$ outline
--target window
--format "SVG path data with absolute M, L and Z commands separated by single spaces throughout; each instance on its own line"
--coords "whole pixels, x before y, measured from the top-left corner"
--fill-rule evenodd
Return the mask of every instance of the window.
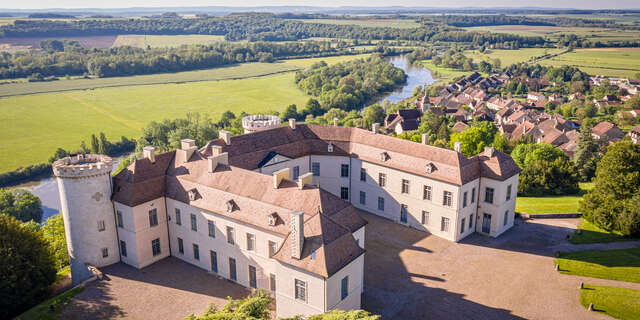
M 506 196 L 506 201 L 509 201 L 511 199 L 512 185 L 508 185 L 507 187 Z
M 306 291 L 306 282 L 296 279 L 295 280 L 295 298 L 296 300 L 300 300 L 306 302 L 307 300 Z
M 181 214 L 180 210 L 176 208 L 175 211 L 176 224 L 179 225 L 183 224 L 181 222 Z
M 366 175 L 367 177 L 366 169 L 362 168 L 360 170 L 360 181 L 365 182 L 366 182 Z
M 380 187 L 385 187 L 386 185 L 386 174 L 382 173 L 379 173 L 379 180 L 378 182 Z
M 277 246 L 276 242 L 272 241 L 268 241 L 269 256 L 271 256 L 275 254 L 277 250 Z
M 407 194 L 409 193 L 409 181 L 405 179 L 402 179 L 402 183 L 401 192 Z
M 269 275 L 270 285 L 270 289 L 271 291 L 275 291 L 276 289 L 276 278 L 275 274 L 271 274 Z
M 366 193 L 364 191 L 360 191 L 359 194 L 359 199 L 360 204 L 365 205 L 366 203 Z
M 153 240 L 152 241 L 152 252 L 153 256 L 156 256 L 160 254 L 161 253 L 160 240 L 161 239 L 157 238 Z
M 488 188 L 487 186 L 485 194 L 485 202 L 488 203 L 493 203 L 494 189 L 492 188 Z
M 127 257 L 127 253 L 126 242 L 121 240 L 120 242 L 120 246 L 121 254 L 123 257 Z
M 104 220 L 99 220 L 98 223 L 98 231 L 101 232 L 105 230 L 105 224 Z
M 200 259 L 199 252 L 199 245 L 194 243 L 192 246 L 193 246 L 193 256 L 195 260 L 199 260 Z
M 476 191 L 475 186 L 472 190 L 471 198 L 471 202 L 472 204 L 475 203 L 475 199 L 476 195 L 475 197 L 476 192 L 474 191 Z
M 320 163 L 318 162 L 313 162 L 312 165 L 312 172 L 314 176 L 320 176 Z
M 346 276 L 342 279 L 341 284 L 341 299 L 344 300 L 348 295 L 348 276 Z
M 507 225 L 508 221 L 508 219 L 509 211 L 507 210 L 506 212 L 505 210 L 503 225 Z
M 449 191 L 444 191 L 443 194 L 443 205 L 446 206 L 452 206 L 452 193 Z
M 450 231 L 449 230 L 449 226 L 450 222 L 449 218 L 443 217 L 442 216 L 441 225 L 441 231 L 446 232 Z
M 236 265 L 236 260 L 233 258 L 229 258 L 229 265 L 230 275 L 230 279 L 235 281 L 237 280 Z
M 349 165 L 347 164 L 342 164 L 341 167 L 341 177 L 349 177 Z
M 108 257 L 108 248 L 102 248 L 102 257 L 104 258 Z
M 248 233 L 246 234 L 247 246 L 247 250 L 250 251 L 255 251 L 255 235 Z
M 469 216 L 469 229 L 471 230 L 473 226 L 473 214 Z
M 407 205 L 403 204 L 401 204 L 400 221 L 404 223 L 407 223 L 408 209 Z
M 235 243 L 234 234 L 234 230 L 233 228 L 228 226 L 227 229 L 227 242 L 232 245 L 236 244 Z
M 150 210 L 148 214 L 149 214 L 149 217 L 150 227 L 153 227 L 158 225 L 157 210 L 157 209 L 153 208 L 155 209 Z
M 215 273 L 218 273 L 217 258 L 217 254 L 215 251 L 211 250 L 210 251 L 210 255 L 211 271 Z
M 297 180 L 300 174 L 300 170 L 299 166 L 294 166 L 293 169 L 293 175 L 292 180 Z
M 118 210 L 117 213 L 117 223 L 118 227 L 123 228 L 124 228 L 123 217 L 122 212 Z
M 427 186 L 425 185 L 423 189 L 423 200 L 431 200 L 432 196 L 432 188 L 431 186 Z
M 249 266 L 249 284 L 251 288 L 257 288 L 256 269 L 254 266 Z
M 383 197 L 378 197 L 378 210 L 383 211 L 384 211 L 385 203 L 385 201 Z
M 426 211 L 422 211 L 422 224 L 424 225 L 428 225 L 429 223 L 429 219 L 430 213 Z
M 464 192 L 463 195 L 463 208 L 466 208 L 467 206 L 467 198 L 468 192 Z
M 461 234 L 464 233 L 465 229 L 465 218 L 462 218 L 461 223 L 461 228 L 460 232 Z
M 341 199 L 346 200 L 350 199 L 349 198 L 349 191 L 348 187 L 341 187 Z
M 177 238 L 178 242 L 178 249 L 180 254 L 184 254 L 184 248 L 183 239 L 181 238 Z
M 196 215 L 192 213 L 190 216 L 191 228 L 192 231 L 196 231 L 197 233 L 197 220 Z
M 208 221 L 208 235 L 213 238 L 215 238 L 215 225 L 213 221 L 209 220 Z

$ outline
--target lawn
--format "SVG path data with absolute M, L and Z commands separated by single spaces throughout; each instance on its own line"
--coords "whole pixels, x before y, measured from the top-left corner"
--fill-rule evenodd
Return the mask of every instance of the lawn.
M 59 319 L 60 315 L 64 309 L 67 303 L 76 295 L 83 291 L 82 287 L 72 289 L 61 294 L 46 301 L 41 303 L 30 309 L 21 315 L 15 318 L 15 320 L 55 320 Z M 53 311 L 49 310 L 51 305 L 55 306 L 54 307 Z
M 609 231 L 601 229 L 588 221 L 584 219 L 581 219 L 581 223 L 578 228 L 570 238 L 570 242 L 576 244 L 601 243 L 620 241 L 640 240 L 637 238 L 632 238 L 623 236 L 620 232 L 616 231 Z
M 539 61 L 543 65 L 569 65 L 578 67 L 583 71 L 593 75 L 602 75 L 622 77 L 634 77 L 640 70 L 640 48 L 605 48 L 601 49 L 577 49 L 572 52 L 560 55 L 547 60 Z
M 199 44 L 209 44 L 222 41 L 225 41 L 224 36 L 220 35 L 119 35 L 113 44 L 112 47 L 125 46 L 130 46 L 142 48 L 146 48 L 147 46 L 154 47 L 177 47 L 182 45 Z
M 534 58 L 544 56 L 544 55 L 557 53 L 563 51 L 563 49 L 545 48 L 522 48 L 517 50 L 488 50 L 483 53 L 477 50 L 467 51 L 463 54 L 473 59 L 475 63 L 479 63 L 480 61 L 484 60 L 489 62 L 494 59 L 500 59 L 502 67 L 522 62 L 526 62 Z
M 623 281 L 640 283 L 640 247 L 636 248 L 612 250 L 590 251 L 585 251 L 561 253 L 555 264 L 559 264 L 560 272 L 565 274 Z
M 533 214 L 548 213 L 574 213 L 578 212 L 578 206 L 583 194 L 594 187 L 593 183 L 580 183 L 581 192 L 577 195 L 556 196 L 532 197 L 518 196 L 516 204 L 516 212 Z
M 586 285 L 581 291 L 580 302 L 583 307 L 588 308 L 590 303 L 593 303 L 594 311 L 604 313 L 614 318 L 621 319 L 640 319 L 640 290 L 604 286 Z

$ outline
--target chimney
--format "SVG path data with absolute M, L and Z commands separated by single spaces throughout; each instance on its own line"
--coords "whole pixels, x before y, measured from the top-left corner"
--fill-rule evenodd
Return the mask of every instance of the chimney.
M 493 157 L 494 153 L 494 147 L 485 147 L 484 152 L 484 154 L 485 156 L 490 158 Z
M 143 148 L 143 156 L 148 159 L 153 163 L 155 163 L 155 147 L 151 146 L 147 146 Z
M 291 221 L 290 226 L 291 230 L 290 234 L 291 238 L 291 257 L 295 259 L 301 259 L 304 242 L 304 213 L 301 211 L 292 211 L 290 215 L 291 215 Z
M 295 130 L 296 126 L 296 119 L 292 118 L 288 119 L 289 123 L 289 127 L 290 126 L 292 130 Z
M 313 183 L 313 174 L 312 172 L 308 172 L 308 173 L 302 175 L 298 177 L 298 182 L 297 180 L 298 187 L 299 189 L 303 189 L 305 185 L 312 185 Z
M 373 123 L 372 126 L 372 132 L 374 133 L 378 133 L 378 132 L 380 128 L 380 124 L 378 123 Z
M 454 150 L 459 153 L 461 152 L 462 144 L 461 142 L 455 142 L 454 145 Z
M 423 133 L 421 137 L 421 143 L 425 145 L 428 145 L 429 138 L 429 134 L 427 133 Z
M 333 124 L 334 126 L 338 126 L 338 118 L 335 118 L 334 116 L 333 120 Z
M 178 149 L 176 153 L 177 160 L 181 163 L 183 163 L 188 162 L 188 161 L 193 154 L 197 149 L 197 147 L 195 144 L 195 140 L 191 139 L 182 139 L 181 142 L 181 149 Z
M 221 154 L 222 154 L 222 146 L 219 146 L 215 145 L 211 147 L 212 155 L 213 156 L 217 156 Z
M 213 173 L 216 169 L 218 165 L 228 165 L 228 153 L 225 152 L 215 156 L 211 156 L 207 158 L 208 162 L 208 171 L 209 173 Z
M 231 136 L 229 131 L 224 130 L 220 130 L 219 133 L 219 137 L 224 141 L 226 145 L 230 145 L 231 143 L 230 138 L 231 140 Z
M 290 178 L 290 169 L 288 168 L 284 168 L 273 173 L 273 175 L 274 189 L 278 189 L 279 186 L 283 179 L 284 180 L 289 180 Z

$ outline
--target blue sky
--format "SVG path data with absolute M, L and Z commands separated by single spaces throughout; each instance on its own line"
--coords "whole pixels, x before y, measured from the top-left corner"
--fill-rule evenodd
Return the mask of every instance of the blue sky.
M 399 0 L 395 1 L 383 0 L 361 0 L 339 1 L 325 0 L 321 1 L 313 0 L 301 1 L 295 0 L 281 1 L 243 1 L 239 0 L 233 1 L 181 0 L 60 0 L 53 1 L 49 0 L 25 0 L 17 1 L 1 0 L 0 8 L 16 8 L 31 9 L 54 8 L 116 8 L 139 7 L 198 6 L 269 6 L 292 5 L 323 6 L 389 6 L 394 5 L 405 6 L 454 7 L 476 6 L 481 7 L 493 7 L 497 6 L 512 7 L 532 6 L 539 7 L 592 9 L 610 8 L 617 9 L 640 8 L 640 0 L 617 0 L 613 1 L 591 0 L 454 0 L 450 1 L 432 0 L 417 1 L 413 0 Z

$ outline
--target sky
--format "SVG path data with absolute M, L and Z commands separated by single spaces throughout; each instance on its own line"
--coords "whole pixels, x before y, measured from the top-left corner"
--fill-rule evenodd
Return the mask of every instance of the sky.
M 247 1 L 237 0 L 233 1 L 191 0 L 62 0 L 24 0 L 18 1 L 0 0 L 0 8 L 11 9 L 34 9 L 57 8 L 124 8 L 135 7 L 208 6 L 275 6 L 290 5 L 321 6 L 412 6 L 435 7 L 465 7 L 469 6 L 484 7 L 494 7 L 498 6 L 511 7 L 543 7 L 589 9 L 619 9 L 640 8 L 640 0 L 617 0 L 613 1 L 591 0 L 452 0 L 448 1 L 436 0 L 353 0 L 345 1 L 323 0 L 308 0 L 304 1 L 294 0 L 261 1 L 257 0 Z

